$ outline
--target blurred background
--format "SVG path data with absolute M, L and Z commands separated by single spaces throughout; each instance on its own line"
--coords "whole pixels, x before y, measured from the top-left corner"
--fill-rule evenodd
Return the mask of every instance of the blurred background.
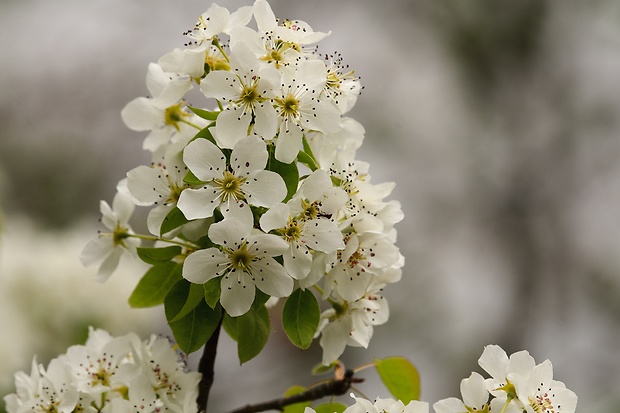
M 305 20 L 317 31 L 333 31 L 318 50 L 327 54 L 337 50 L 362 79 L 365 89 L 350 115 L 364 123 L 367 137 L 358 158 L 370 162 L 373 182 L 396 181 L 393 198 L 401 201 L 406 218 L 399 226 L 399 246 L 406 259 L 402 282 L 385 290 L 392 314 L 387 325 L 377 327 L 369 349 L 348 349 L 343 359 L 349 368 L 389 355 L 405 355 L 417 365 L 422 376 L 422 399 L 431 402 L 459 394 L 458 383 L 474 369 L 485 344 L 496 343 L 509 353 L 527 348 L 539 363 L 548 357 L 554 364 L 555 376 L 579 395 L 578 410 L 591 413 L 620 411 L 620 148 L 620 3 L 612 0 L 380 0 L 271 0 L 278 17 Z M 117 181 L 130 169 L 149 160 L 141 145 L 144 135 L 126 129 L 119 112 L 134 97 L 146 95 L 145 77 L 148 63 L 186 42 L 182 35 L 210 5 L 210 1 L 123 0 L 1 0 L 0 5 L 0 167 L 0 396 L 13 391 L 13 372 L 28 368 L 35 352 L 42 363 L 83 339 L 88 324 L 109 329 L 113 334 L 166 332 L 162 308 L 130 312 L 125 302 L 144 269 L 137 263 L 128 263 L 103 286 L 94 282 L 94 270 L 82 268 L 77 258 L 84 244 L 97 235 L 100 198 L 111 202 Z M 309 369 L 321 359 L 318 345 L 303 353 L 288 344 L 276 319 L 266 351 L 240 369 L 232 341 L 222 336 L 211 403 L 213 411 L 224 411 L 279 396 L 290 384 L 310 385 Z M 371 398 L 387 395 L 371 371 L 361 389 Z M 217 4 L 234 9 L 251 1 L 220 0 Z

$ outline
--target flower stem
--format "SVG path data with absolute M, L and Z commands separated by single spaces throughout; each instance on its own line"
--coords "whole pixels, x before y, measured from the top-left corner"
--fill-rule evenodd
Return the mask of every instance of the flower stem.
M 184 119 L 181 119 L 180 121 L 186 124 L 199 130 L 202 130 L 202 128 L 195 124 L 191 122 Z

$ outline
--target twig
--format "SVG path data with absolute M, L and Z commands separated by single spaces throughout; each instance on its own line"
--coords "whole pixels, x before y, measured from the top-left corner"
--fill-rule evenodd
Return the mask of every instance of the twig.
M 197 400 L 198 408 L 199 413 L 206 412 L 210 389 L 211 389 L 214 379 L 214 367 L 218 341 L 223 318 L 222 316 L 216 328 L 207 342 L 204 347 L 203 354 L 199 362 L 198 370 L 202 375 L 199 385 L 199 392 Z
M 280 398 L 265 402 L 252 405 L 248 405 L 229 413 L 254 413 L 269 410 L 277 410 L 282 411 L 286 406 L 297 403 L 316 400 L 328 396 L 336 396 L 345 394 L 351 387 L 352 383 L 358 383 L 363 381 L 363 379 L 353 377 L 355 371 L 351 370 L 347 370 L 341 379 L 333 379 L 313 387 L 301 393 L 287 397 Z

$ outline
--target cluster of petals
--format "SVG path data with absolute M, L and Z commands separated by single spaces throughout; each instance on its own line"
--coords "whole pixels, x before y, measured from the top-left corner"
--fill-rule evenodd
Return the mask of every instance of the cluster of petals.
M 385 323 L 390 313 L 381 288 L 399 280 L 404 260 L 398 249 L 394 225 L 403 218 L 399 202 L 387 199 L 395 184 L 371 184 L 368 164 L 354 159 L 366 133 L 360 123 L 347 116 L 362 89 L 358 78 L 343 63 L 340 54 L 320 55 L 317 46 L 329 33 L 315 31 L 302 20 L 278 20 L 266 0 L 256 0 L 253 5 L 231 11 L 213 4 L 185 34 L 189 41 L 149 66 L 146 82 L 150 96 L 133 99 L 122 111 L 122 119 L 131 130 L 149 132 L 142 147 L 151 152 L 153 162 L 130 170 L 116 197 L 137 206 L 151 206 L 146 224 L 151 236 L 134 236 L 128 224 L 130 211 L 102 208 L 107 231 L 83 252 L 84 264 L 100 264 L 100 279 L 107 278 L 124 252 L 134 253 L 141 237 L 163 242 L 174 239 L 176 245 L 183 245 L 183 277 L 193 283 L 205 283 L 215 278 L 220 279 L 220 303 L 228 315 L 239 316 L 250 310 L 258 290 L 274 298 L 287 297 L 297 288 L 314 289 L 333 307 L 323 311 L 317 334 L 324 349 L 323 363 L 329 364 L 340 356 L 347 345 L 367 347 L 375 326 Z M 205 104 L 188 106 L 184 96 L 191 90 L 204 96 Z M 163 224 L 181 214 L 185 221 L 171 229 Z M 207 249 L 198 241 L 208 239 Z
M 495 411 L 513 413 L 572 413 L 576 410 L 577 398 L 574 392 L 566 388 L 565 383 L 553 379 L 553 369 L 550 360 L 537 364 L 527 351 L 520 351 L 508 356 L 502 348 L 496 345 L 487 345 L 478 363 L 491 377 L 486 379 L 481 375 L 475 372 L 461 382 L 461 389 L 462 399 L 450 398 L 438 401 L 433 407 L 437 413 L 457 413 L 467 411 Z
M 7 413 L 18 413 L 34 411 L 59 412 L 91 411 L 106 412 L 156 412 L 169 410 L 188 413 L 196 411 L 197 386 L 200 379 L 200 374 L 185 371 L 185 366 L 166 338 L 153 336 L 142 342 L 134 333 L 114 338 L 107 331 L 90 328 L 88 340 L 85 345 L 76 345 L 69 348 L 66 353 L 52 360 L 46 368 L 33 360 L 30 375 L 19 371 L 15 376 L 16 392 L 4 397 Z

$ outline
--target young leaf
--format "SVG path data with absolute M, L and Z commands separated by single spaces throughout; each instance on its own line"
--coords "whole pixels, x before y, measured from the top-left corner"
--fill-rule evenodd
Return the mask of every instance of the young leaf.
M 182 279 L 182 265 L 168 260 L 167 262 L 155 265 L 147 271 L 137 285 L 129 298 L 129 303 L 132 308 L 143 308 L 155 306 L 164 303 L 164 299 L 171 289 L 178 281 Z
M 288 298 L 283 307 L 282 320 L 284 329 L 291 342 L 298 347 L 302 349 L 306 349 L 311 345 L 319 323 L 320 317 L 320 308 L 315 296 L 309 289 L 296 289 Z
M 263 348 L 267 341 L 270 333 L 270 323 L 268 311 L 266 307 L 262 306 L 256 309 L 252 308 L 245 314 L 238 317 L 237 333 L 238 343 L 238 354 L 241 365 L 257 356 Z
M 168 246 L 170 247 L 154 248 L 137 248 L 138 255 L 144 262 L 149 264 L 154 265 L 172 260 L 174 258 L 181 253 L 182 250 L 180 246 Z
M 203 138 L 207 139 L 214 144 L 218 145 L 217 144 L 214 138 L 209 129 L 209 128 L 213 126 L 215 124 L 212 124 L 208 126 L 199 131 L 192 139 L 193 140 L 201 138 Z
M 347 406 L 341 403 L 337 402 L 332 402 L 334 403 L 327 403 L 316 406 L 315 411 L 317 413 L 342 413 L 347 407 Z
M 175 338 L 181 350 L 187 354 L 193 353 L 201 348 L 211 336 L 219 324 L 222 314 L 222 308 L 219 306 L 212 310 L 203 300 L 185 316 L 169 324 Z
M 165 234 L 183 225 L 188 222 L 189 222 L 178 207 L 174 207 L 163 220 L 160 230 L 161 234 Z
M 304 413 L 305 407 L 309 407 L 312 403 L 310 400 L 305 402 L 301 402 L 288 405 L 283 408 L 282 413 Z M 284 397 L 289 397 L 303 392 L 307 389 L 302 386 L 292 386 L 284 393 Z
M 215 112 L 207 111 L 203 109 L 193 107 L 188 105 L 187 107 L 194 113 L 200 117 L 207 120 L 216 120 L 220 112 L 219 111 Z
M 192 171 L 188 171 L 184 177 L 183 176 L 183 181 L 188 184 L 191 185 L 200 185 L 205 183 L 198 178 L 197 178 Z
M 412 400 L 419 400 L 420 392 L 420 379 L 419 374 L 416 368 L 410 361 L 403 357 L 389 357 L 384 359 L 375 359 L 374 364 L 381 379 L 392 395 L 397 399 L 402 400 L 403 404 L 408 404 Z

